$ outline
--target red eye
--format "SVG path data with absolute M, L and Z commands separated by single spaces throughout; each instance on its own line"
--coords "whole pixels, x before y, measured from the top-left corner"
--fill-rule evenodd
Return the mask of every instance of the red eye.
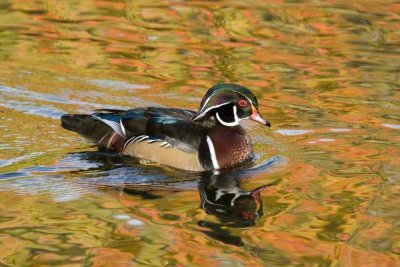
M 242 99 L 241 101 L 240 99 L 238 103 L 240 107 L 246 107 L 248 105 L 247 101 Z

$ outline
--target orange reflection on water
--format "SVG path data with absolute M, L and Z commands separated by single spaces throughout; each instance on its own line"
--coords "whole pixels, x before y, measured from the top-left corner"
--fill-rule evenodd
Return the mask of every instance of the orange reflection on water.
M 400 252 L 398 224 L 400 154 L 399 55 L 399 4 L 394 1 L 337 1 L 297 3 L 284 1 L 188 1 L 184 2 L 158 1 L 36 1 L 4 0 L 0 14 L 0 33 L 2 44 L 0 51 L 0 137 L 3 142 L 0 146 L 0 263 L 7 265 L 107 265 L 110 261 L 115 266 L 144 265 L 158 266 L 219 265 L 245 266 L 286 265 L 397 266 Z M 236 82 L 252 89 L 259 99 L 261 113 L 272 122 L 273 128 L 268 130 L 250 126 L 258 164 L 271 157 L 281 157 L 279 163 L 261 171 L 245 173 L 237 183 L 224 176 L 212 181 L 195 176 L 191 185 L 186 185 L 191 175 L 152 165 L 148 166 L 109 155 L 96 154 L 90 143 L 60 128 L 59 117 L 62 113 L 86 113 L 99 108 L 129 108 L 151 105 L 196 109 L 206 89 L 217 82 Z M 180 182 L 149 187 L 145 180 L 160 176 Z M 231 192 L 239 193 L 240 201 L 228 199 Z M 124 183 L 132 183 L 141 180 L 130 192 Z

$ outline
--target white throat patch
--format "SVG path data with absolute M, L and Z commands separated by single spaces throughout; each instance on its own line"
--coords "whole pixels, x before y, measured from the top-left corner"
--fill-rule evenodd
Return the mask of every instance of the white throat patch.
M 229 126 L 230 127 L 239 125 L 239 122 L 240 120 L 237 115 L 237 108 L 235 104 L 233 107 L 234 120 L 233 122 L 229 122 L 223 121 L 221 117 L 220 117 L 218 112 L 216 112 L 216 117 L 217 119 L 221 124 L 225 126 Z

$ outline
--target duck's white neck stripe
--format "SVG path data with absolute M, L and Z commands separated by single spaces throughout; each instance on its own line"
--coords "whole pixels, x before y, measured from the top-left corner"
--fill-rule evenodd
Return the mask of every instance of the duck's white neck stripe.
M 237 108 L 234 104 L 233 109 L 234 117 L 234 121 L 232 122 L 226 122 L 221 119 L 218 112 L 217 111 L 216 116 L 217 120 L 223 125 L 226 126 L 235 126 L 239 125 L 239 122 L 240 120 L 237 115 Z
M 210 137 L 208 135 L 206 139 L 207 141 L 208 146 L 210 153 L 210 155 L 213 166 L 214 169 L 216 170 L 220 168 L 217 160 L 216 153 L 213 143 Z

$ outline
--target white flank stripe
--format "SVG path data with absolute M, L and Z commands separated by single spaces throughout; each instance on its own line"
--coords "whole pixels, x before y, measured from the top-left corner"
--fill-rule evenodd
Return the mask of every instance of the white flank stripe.
M 136 140 L 140 142 L 144 141 L 144 140 L 149 138 L 149 136 L 143 135 L 140 139 Z
M 133 142 L 137 141 L 139 139 L 144 137 L 146 135 L 138 135 L 140 136 L 136 136 L 132 141 Z
M 138 140 L 141 139 L 141 141 L 147 138 L 149 138 L 149 136 L 143 135 L 138 135 L 140 136 L 136 136 L 132 137 L 125 142 L 124 147 L 125 148 L 131 143 L 133 143 Z
M 168 142 L 164 141 L 160 144 L 160 148 L 161 147 L 169 148 L 167 147 L 171 146 Z
M 217 160 L 216 155 L 215 149 L 212 141 L 210 137 L 208 135 L 207 138 L 207 142 L 209 149 L 212 162 L 214 169 L 218 169 L 220 168 Z
M 124 145 L 124 148 L 126 148 L 126 147 L 132 140 L 136 138 L 137 137 L 132 137 L 126 141 Z

